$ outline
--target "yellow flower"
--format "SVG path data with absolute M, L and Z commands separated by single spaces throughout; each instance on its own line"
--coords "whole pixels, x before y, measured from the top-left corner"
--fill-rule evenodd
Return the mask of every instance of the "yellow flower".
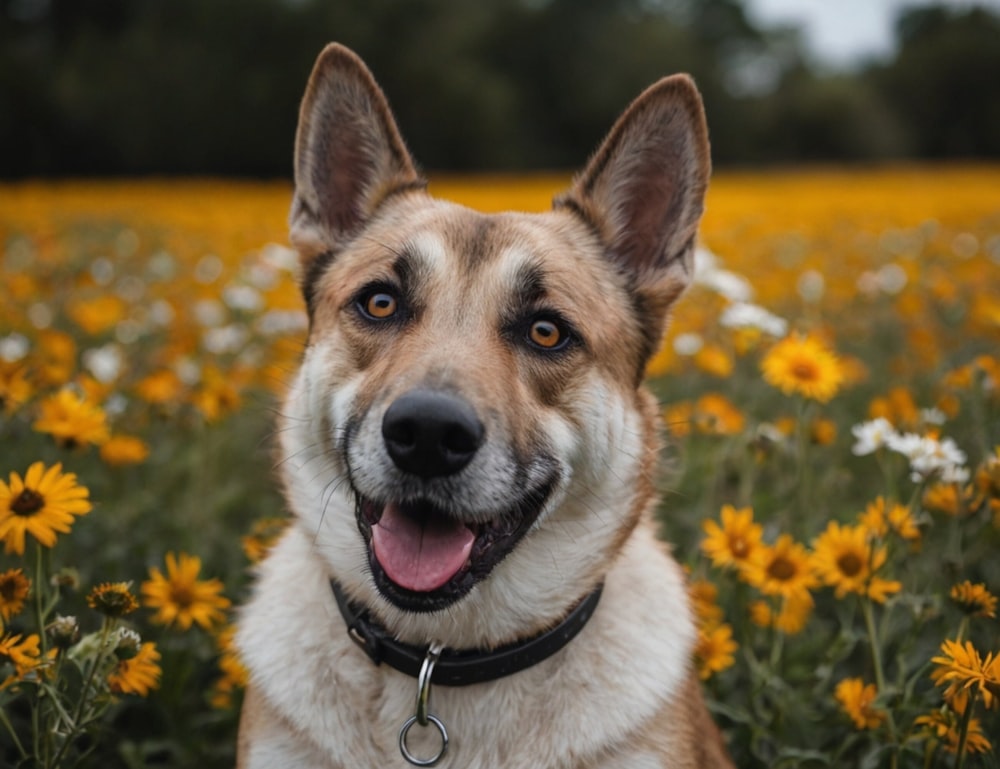
M 136 391 L 140 398 L 153 405 L 162 405 L 178 401 L 184 386 L 177 374 L 169 369 L 165 369 L 150 374 L 143 378 L 136 386 Z
M 957 603 L 963 611 L 971 616 L 990 618 L 995 618 L 998 599 L 987 590 L 984 584 L 972 584 L 969 580 L 953 586 L 950 592 L 951 599 Z
M 201 386 L 191 397 L 192 404 L 202 413 L 207 422 L 215 422 L 225 414 L 235 410 L 240 404 L 241 400 L 238 388 L 233 383 L 233 377 L 227 375 L 213 367 L 208 367 L 202 373 L 202 381 Z
M 14 665 L 16 679 L 22 679 L 29 673 L 43 665 L 47 660 L 41 656 L 39 645 L 40 637 L 36 634 L 31 634 L 25 638 L 21 635 L 9 634 L 0 639 L 0 659 L 7 658 Z
M 822 446 L 830 445 L 836 440 L 837 434 L 837 425 L 833 420 L 824 418 L 817 418 L 810 425 L 810 439 L 814 444 Z
M 706 343 L 693 357 L 693 362 L 699 369 L 713 376 L 724 379 L 729 377 L 732 373 L 734 365 L 732 359 L 721 347 Z
M 766 595 L 776 595 L 788 598 L 799 595 L 818 584 L 816 577 L 810 567 L 809 556 L 804 546 L 797 542 L 788 534 L 780 536 L 774 546 L 759 546 L 745 564 L 741 574 L 745 580 Z
M 776 613 L 771 604 L 762 600 L 753 602 L 750 606 L 750 616 L 752 621 L 760 627 L 774 627 L 786 635 L 793 635 L 802 631 L 806 625 L 814 607 L 814 602 L 810 593 L 804 590 L 782 598 L 779 609 Z
M 108 683 L 112 692 L 118 694 L 134 694 L 144 697 L 153 689 L 158 688 L 161 669 L 157 663 L 161 656 L 153 642 L 144 642 L 137 653 L 133 658 L 118 661 L 115 667 L 107 677 Z
M 715 584 L 707 580 L 695 580 L 689 583 L 688 591 L 691 605 L 699 624 L 706 625 L 720 622 L 723 617 L 723 612 L 717 601 L 718 589 Z
M 946 709 L 938 709 L 928 714 L 920 716 L 914 720 L 914 724 L 926 727 L 923 731 L 928 738 L 933 738 L 941 741 L 946 751 L 953 753 L 957 752 L 960 740 L 960 720 L 953 711 Z M 968 753 L 984 753 L 992 750 L 992 745 L 983 733 L 979 719 L 970 718 L 967 729 L 965 749 Z
M 977 470 L 975 476 L 976 498 L 973 502 L 973 507 L 978 508 L 983 505 L 989 508 L 993 515 L 995 525 L 1000 526 L 1000 446 L 998 446 L 993 455 L 987 457 Z
M 706 680 L 714 674 L 722 671 L 733 665 L 735 661 L 734 654 L 738 648 L 738 644 L 732 639 L 732 629 L 727 623 L 720 624 L 699 628 L 697 640 L 694 651 L 699 676 L 702 680 Z
M 0 413 L 12 414 L 24 404 L 30 397 L 32 393 L 32 387 L 27 375 L 27 368 L 19 362 L 15 363 L 10 363 L 0 360 Z
M 181 630 L 187 630 L 194 622 L 206 630 L 225 619 L 224 610 L 229 607 L 230 601 L 221 594 L 225 587 L 219 579 L 197 580 L 202 565 L 199 558 L 182 553 L 177 557 L 171 552 L 166 555 L 167 577 L 156 567 L 149 569 L 150 579 L 143 583 L 141 589 L 145 606 L 158 610 L 153 619 L 157 623 L 168 625 L 176 624 Z
M 886 396 L 874 398 L 869 407 L 869 419 L 884 418 L 897 428 L 916 428 L 920 421 L 920 412 L 910 391 L 904 387 L 893 387 Z
M 225 654 L 219 658 L 218 665 L 222 675 L 214 683 L 209 696 L 209 704 L 215 709 L 227 709 L 234 706 L 234 692 L 246 687 L 249 675 L 245 667 L 235 655 Z
M 866 528 L 876 538 L 884 538 L 891 530 L 903 539 L 912 542 L 920 539 L 921 534 L 908 507 L 894 503 L 887 511 L 885 501 L 880 495 L 876 500 L 868 504 L 864 513 L 859 516 L 859 523 Z
M 68 382 L 73 373 L 75 367 L 77 352 L 76 344 L 71 336 L 63 332 L 49 329 L 40 334 L 38 341 L 39 345 L 38 358 L 33 364 L 41 385 L 51 387 L 60 386 Z
M 121 617 L 137 609 L 139 605 L 137 600 L 130 590 L 130 583 L 125 582 L 103 583 L 94 588 L 87 597 L 87 605 L 109 617 Z
M 260 561 L 271 547 L 276 543 L 288 526 L 288 519 L 272 517 L 257 520 L 252 526 L 250 532 L 241 539 L 242 548 L 248 559 L 253 563 Z
M 43 400 L 40 406 L 41 414 L 33 426 L 36 431 L 51 434 L 60 445 L 71 447 L 88 444 L 99 445 L 107 441 L 109 436 L 105 413 L 96 405 L 79 396 L 70 389 L 65 388 Z
M 886 547 L 872 548 L 868 541 L 868 529 L 863 526 L 842 526 L 836 522 L 830 522 L 824 532 L 815 540 L 812 561 L 813 569 L 825 585 L 834 587 L 836 598 L 842 598 L 849 593 L 864 595 L 879 603 L 884 603 L 889 595 L 899 591 L 903 585 L 897 581 L 888 581 L 875 576 L 885 563 L 887 556 Z
M 761 364 L 765 381 L 781 390 L 785 395 L 798 394 L 810 399 L 826 403 L 836 394 L 844 379 L 837 357 L 817 339 L 811 336 L 793 335 L 775 344 L 764 357 Z
M 68 316 L 89 335 L 96 336 L 112 328 L 124 318 L 127 311 L 127 307 L 122 299 L 112 294 L 103 294 L 97 297 L 71 302 L 66 309 Z
M 861 678 L 848 678 L 839 682 L 835 689 L 835 697 L 843 709 L 851 718 L 857 729 L 874 729 L 881 725 L 885 719 L 885 712 L 871 705 L 877 697 L 877 690 L 874 684 L 865 684 Z
M 0 617 L 6 622 L 16 615 L 23 609 L 24 603 L 29 593 L 31 585 L 30 580 L 25 576 L 19 567 L 18 569 L 10 569 L 0 575 Z
M 948 684 L 944 693 L 945 699 L 950 701 L 955 695 L 963 691 L 977 690 L 985 706 L 989 709 L 1000 703 L 1000 656 L 988 653 L 984 660 L 970 641 L 962 642 L 947 640 L 941 644 L 942 655 L 931 658 L 936 668 L 931 672 L 931 679 L 938 685 Z
M 690 436 L 694 411 L 694 405 L 689 401 L 682 401 L 666 405 L 663 410 L 663 420 L 667 430 L 675 437 L 680 438 Z
M 61 463 L 47 469 L 40 461 L 30 466 L 23 479 L 15 472 L 11 472 L 9 485 L 0 479 L 0 539 L 4 540 L 5 553 L 24 554 L 25 536 L 28 532 L 43 546 L 52 547 L 56 540 L 56 533 L 68 533 L 75 516 L 86 514 L 92 509 L 88 488 L 76 484 L 76 475 L 71 473 L 63 474 Z
M 100 455 L 103 461 L 112 466 L 139 464 L 146 460 L 149 454 L 149 448 L 145 442 L 136 437 L 124 435 L 117 435 L 112 437 L 99 448 Z
M 938 483 L 930 484 L 922 496 L 922 503 L 925 508 L 931 511 L 939 512 L 952 517 L 958 516 L 964 512 L 969 501 L 968 497 L 956 483 Z
M 668 430 L 676 437 L 687 437 L 693 428 L 702 434 L 715 435 L 733 435 L 741 432 L 745 424 L 745 418 L 741 411 L 725 397 L 716 393 L 705 393 L 695 404 L 685 400 L 664 407 L 664 421 Z
M 213 708 L 224 709 L 232 707 L 234 703 L 233 696 L 236 691 L 246 687 L 249 676 L 248 672 L 239 658 L 232 640 L 235 630 L 234 626 L 227 626 L 217 636 L 217 644 L 221 653 L 218 664 L 222 675 L 215 682 L 210 693 L 209 702 Z
M 733 567 L 739 568 L 746 564 L 755 551 L 761 547 L 762 527 L 753 522 L 753 510 L 749 507 L 737 510 L 732 505 L 724 505 L 721 510 L 722 526 L 711 520 L 703 521 L 703 528 L 708 537 L 701 543 L 701 550 L 711 558 L 713 565 L 724 568 Z
M 743 429 L 745 422 L 743 414 L 725 397 L 716 393 L 707 393 L 698 399 L 694 406 L 692 421 L 699 432 L 712 435 L 732 435 L 740 433 Z

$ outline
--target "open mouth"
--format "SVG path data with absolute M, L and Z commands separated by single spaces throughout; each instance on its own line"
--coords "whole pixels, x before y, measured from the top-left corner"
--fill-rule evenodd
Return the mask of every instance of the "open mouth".
M 464 596 L 511 552 L 539 515 L 552 488 L 551 481 L 503 513 L 486 522 L 465 522 L 427 500 L 407 502 L 377 502 L 358 495 L 357 516 L 358 526 L 368 545 L 369 561 L 377 588 L 391 602 L 404 610 L 426 612 L 442 609 Z

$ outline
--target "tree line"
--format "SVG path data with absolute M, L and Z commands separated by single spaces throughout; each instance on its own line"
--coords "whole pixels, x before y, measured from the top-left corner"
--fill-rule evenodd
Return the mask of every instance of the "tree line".
M 177 0 L 0 0 L 0 177 L 79 175 L 189 174 L 288 177 L 299 100 L 314 58 L 325 43 L 336 39 L 359 51 L 383 86 L 415 155 L 432 170 L 523 170 L 579 166 L 629 99 L 661 75 L 684 70 L 694 75 L 706 102 L 716 165 L 927 158 L 1000 158 L 1000 16 L 985 8 L 930 6 L 906 11 L 896 22 L 897 51 L 892 60 L 865 64 L 850 72 L 828 73 L 815 66 L 794 29 L 763 29 L 751 22 L 741 0 Z

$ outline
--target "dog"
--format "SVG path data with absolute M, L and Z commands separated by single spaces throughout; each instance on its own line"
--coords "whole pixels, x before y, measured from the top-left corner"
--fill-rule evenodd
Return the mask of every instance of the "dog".
M 278 428 L 281 480 L 294 522 L 259 567 L 254 592 L 241 614 L 236 643 L 249 674 L 238 738 L 238 769 L 441 767 L 535 769 L 732 767 L 691 665 L 696 634 L 681 569 L 654 533 L 659 440 L 658 405 L 643 384 L 645 366 L 661 342 L 669 311 L 692 277 L 694 245 L 710 171 L 709 144 L 701 99 L 690 77 L 675 74 L 652 85 L 626 109 L 580 174 L 546 213 L 483 214 L 430 196 L 371 72 L 352 51 L 331 43 L 317 59 L 302 102 L 296 139 L 289 238 L 301 257 L 301 285 L 310 325 L 302 363 L 284 401 Z

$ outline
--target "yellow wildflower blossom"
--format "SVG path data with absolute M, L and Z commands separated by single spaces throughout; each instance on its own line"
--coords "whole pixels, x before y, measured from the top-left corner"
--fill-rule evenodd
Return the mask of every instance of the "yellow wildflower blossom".
M 945 750 L 956 754 L 960 741 L 961 722 L 957 714 L 949 709 L 942 708 L 916 718 L 913 723 L 924 727 L 923 733 L 927 737 L 940 741 Z M 970 754 L 989 752 L 993 746 L 983 733 L 981 724 L 979 719 L 972 717 L 968 722 L 965 749 Z
M 32 427 L 37 431 L 50 434 L 62 445 L 70 447 L 90 444 L 99 445 L 107 441 L 109 436 L 105 413 L 101 408 L 79 396 L 70 389 L 65 388 L 41 402 L 41 414 Z
M 87 605 L 109 617 L 120 617 L 130 613 L 139 607 L 139 603 L 130 590 L 130 583 L 125 582 L 103 583 L 94 588 L 87 597 Z
M 984 659 L 970 641 L 962 642 L 947 640 L 941 644 L 941 655 L 932 658 L 935 667 L 931 674 L 932 680 L 938 685 L 948 684 L 944 694 L 947 701 L 963 690 L 977 693 L 988 709 L 1000 703 L 1000 656 L 989 652 Z
M 703 521 L 703 528 L 707 536 L 701 545 L 701 549 L 712 561 L 714 566 L 726 568 L 733 567 L 741 569 L 761 546 L 762 526 L 753 522 L 753 510 L 748 507 L 737 510 L 732 505 L 724 505 L 721 510 L 722 526 L 711 520 Z
M 826 402 L 836 395 L 843 381 L 843 375 L 837 357 L 818 339 L 810 336 L 792 335 L 774 345 L 763 358 L 761 365 L 765 381 L 779 389 L 787 395 L 797 394 L 809 399 Z
M 728 624 L 720 623 L 699 628 L 694 654 L 699 676 L 703 680 L 732 666 L 735 662 L 734 655 L 739 646 L 732 638 L 732 628 Z
M 874 684 L 865 684 L 861 678 L 848 678 L 839 682 L 835 689 L 835 697 L 841 706 L 851 719 L 857 729 L 875 729 L 885 721 L 885 712 L 871 705 L 877 697 L 877 690 Z
M 22 610 L 31 587 L 31 582 L 23 573 L 22 569 L 10 569 L 0 575 L 0 617 L 5 623 Z
M 995 618 L 998 599 L 986 589 L 984 584 L 973 584 L 967 580 L 965 582 L 955 585 L 951 588 L 950 597 L 963 611 L 971 616 L 990 618 Z
M 793 539 L 790 535 L 785 534 L 780 536 L 773 546 L 764 545 L 756 548 L 741 570 L 741 574 L 746 581 L 766 595 L 777 595 L 786 598 L 797 596 L 818 584 L 816 577 L 810 567 L 810 559 L 805 547 Z
M 29 534 L 45 547 L 52 547 L 55 543 L 57 533 L 68 533 L 75 517 L 88 513 L 92 508 L 88 488 L 76 484 L 76 475 L 72 473 L 62 473 L 61 463 L 47 469 L 41 461 L 30 466 L 23 479 L 17 472 L 11 472 L 8 484 L 0 479 L 0 539 L 4 542 L 5 552 L 23 555 L 25 547 L 25 535 Z
M 118 694 L 133 694 L 143 697 L 147 696 L 150 691 L 158 687 L 161 669 L 158 663 L 160 656 L 154 642 L 143 642 L 136 656 L 123 660 L 119 660 L 107 678 L 111 691 Z
M 813 569 L 824 584 L 834 587 L 836 598 L 842 598 L 849 593 L 864 595 L 879 603 L 884 603 L 888 596 L 899 591 L 903 585 L 897 581 L 884 580 L 876 575 L 886 562 L 887 552 L 885 547 L 873 548 L 868 539 L 868 529 L 864 526 L 842 526 L 836 522 L 830 522 L 824 532 L 815 540 L 812 561 Z
M 891 531 L 903 539 L 912 542 L 919 540 L 921 535 L 920 531 L 908 507 L 895 503 L 888 505 L 883 497 L 879 496 L 872 502 L 867 505 L 865 511 L 859 515 L 859 523 L 869 531 L 876 538 L 883 539 Z
M 802 631 L 807 624 L 815 604 L 811 594 L 807 591 L 803 590 L 781 598 L 777 612 L 768 601 L 762 600 L 754 601 L 749 608 L 751 621 L 762 627 L 773 627 L 787 635 L 793 635 Z
M 224 587 L 219 579 L 199 580 L 198 576 L 201 568 L 200 558 L 182 553 L 178 556 L 171 552 L 166 555 L 166 576 L 156 567 L 149 569 L 150 579 L 142 583 L 141 590 L 145 606 L 157 610 L 153 620 L 158 623 L 168 625 L 177 625 L 179 629 L 186 630 L 196 623 L 204 629 L 208 629 L 224 620 L 224 610 L 229 607 L 230 601 L 222 595 Z
M 99 452 L 102 460 L 111 466 L 119 466 L 143 463 L 149 456 L 149 447 L 143 440 L 135 436 L 121 435 L 114 435 L 100 447 Z

